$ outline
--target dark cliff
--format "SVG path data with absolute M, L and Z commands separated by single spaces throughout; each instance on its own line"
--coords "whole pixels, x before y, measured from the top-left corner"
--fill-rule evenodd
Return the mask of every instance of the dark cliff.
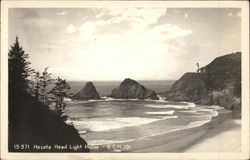
M 72 97 L 74 99 L 81 100 L 96 99 L 100 99 L 99 93 L 97 91 L 95 87 L 92 82 L 87 82 L 82 90 L 81 90 Z
M 71 125 L 66 124 L 61 118 L 51 111 L 49 110 L 48 106 L 45 106 L 39 102 L 34 98 L 25 93 L 17 94 L 10 96 L 9 98 L 9 152 L 86 152 L 90 151 L 84 147 L 87 145 L 86 141 L 80 137 L 77 130 Z M 76 144 L 84 146 L 81 149 L 75 150 L 69 148 L 69 145 L 78 145 Z M 51 146 L 51 148 L 40 149 L 34 148 L 34 145 L 39 146 Z M 61 149 L 54 148 L 55 144 L 63 146 L 67 145 L 67 148 Z M 21 145 L 26 145 L 26 147 L 21 149 Z
M 112 90 L 111 97 L 113 98 L 130 99 L 158 99 L 158 98 L 155 92 L 149 89 L 145 88 L 145 87 L 134 80 L 127 78 L 121 83 L 119 87 Z
M 191 73 L 186 73 L 178 80 L 173 84 L 170 90 L 170 91 L 167 92 L 167 98 L 172 100 L 179 101 L 196 101 L 205 96 L 207 93 L 206 80 L 205 82 L 206 76 L 204 73 L 200 74 L 189 72 Z
M 241 110 L 241 52 L 237 52 L 230 54 L 215 58 L 211 63 L 204 67 L 200 69 L 200 73 L 186 73 L 178 80 L 173 84 L 170 90 L 166 92 L 166 100 L 183 101 L 190 101 L 203 104 L 213 104 L 222 106 L 228 109 L 237 110 Z

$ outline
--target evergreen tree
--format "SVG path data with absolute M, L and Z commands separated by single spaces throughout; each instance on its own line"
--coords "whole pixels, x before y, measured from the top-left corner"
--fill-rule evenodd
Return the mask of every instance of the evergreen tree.
M 41 89 L 40 80 L 40 72 L 38 71 L 36 72 L 35 73 L 35 78 L 34 76 L 35 83 L 34 81 L 35 85 L 34 92 L 35 95 L 34 95 L 37 101 L 38 100 L 40 99 L 40 87 Z
M 62 117 L 63 120 L 66 120 L 67 116 L 63 115 L 65 107 L 66 107 L 66 105 L 64 101 L 64 98 L 69 96 L 69 91 L 70 87 L 68 83 L 64 80 L 59 77 L 56 79 L 55 86 L 50 92 L 51 93 L 55 96 L 53 96 L 53 101 L 55 104 L 55 112 L 58 116 Z
M 28 78 L 27 76 L 28 86 L 28 92 L 31 96 L 35 96 L 35 79 L 36 73 L 34 69 L 30 69 L 30 72 Z
M 51 77 L 51 73 L 48 73 L 48 67 L 46 67 L 42 73 L 40 77 L 40 101 L 45 105 L 49 105 L 51 102 L 49 95 L 47 92 L 47 88 L 49 84 L 50 85 L 52 83 L 53 79 Z
M 28 86 L 28 81 L 30 81 L 26 78 L 29 76 L 31 69 L 29 66 L 30 62 L 27 61 L 28 57 L 28 53 L 27 55 L 19 44 L 18 38 L 17 36 L 15 42 L 11 47 L 10 45 L 11 49 L 9 50 L 8 57 L 8 65 L 9 71 L 8 69 L 9 75 L 9 91 L 12 93 L 23 92 L 27 92 Z

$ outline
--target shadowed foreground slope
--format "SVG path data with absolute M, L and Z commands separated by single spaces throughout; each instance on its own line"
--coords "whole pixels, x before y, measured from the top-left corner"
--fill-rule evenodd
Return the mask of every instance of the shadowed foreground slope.
M 38 102 L 32 97 L 27 94 L 15 94 L 14 96 L 10 96 L 9 103 L 9 145 L 9 151 L 12 152 L 88 152 L 88 149 L 85 149 L 86 141 L 82 139 L 79 135 L 77 131 L 72 125 L 68 125 L 58 116 L 49 110 L 49 108 Z M 69 147 L 72 145 L 81 145 L 82 147 L 75 150 Z M 58 149 L 55 145 L 67 146 L 62 149 Z M 21 145 L 25 145 L 23 150 Z

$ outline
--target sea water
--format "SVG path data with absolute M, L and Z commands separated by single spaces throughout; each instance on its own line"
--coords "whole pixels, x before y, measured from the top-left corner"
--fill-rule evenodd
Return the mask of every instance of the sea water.
M 172 103 L 162 100 L 139 100 L 133 99 L 127 100 L 107 98 L 105 97 L 101 100 L 79 101 L 68 101 L 67 104 L 66 113 L 69 117 L 67 122 L 73 124 L 83 138 L 87 141 L 89 145 L 98 145 L 116 143 L 126 142 L 158 135 L 179 130 L 196 127 L 200 126 L 210 121 L 212 117 L 217 116 L 218 114 L 217 109 L 223 109 L 218 106 L 205 106 L 199 107 L 192 103 L 181 102 L 177 103 Z
M 218 114 L 217 109 L 223 109 L 218 106 L 197 106 L 193 103 L 181 102 L 167 102 L 161 96 L 159 100 L 142 100 L 132 99 L 126 100 L 109 98 L 108 96 L 115 87 L 119 86 L 120 82 L 116 81 L 110 81 L 106 82 L 93 82 L 102 99 L 100 100 L 78 101 L 72 101 L 68 98 L 67 102 L 66 113 L 69 117 L 67 122 L 73 124 L 83 138 L 87 141 L 89 145 L 97 145 L 126 142 L 158 135 L 171 132 L 200 126 L 210 121 L 212 117 L 217 116 Z M 170 88 L 174 81 L 140 81 L 144 86 L 155 91 L 159 95 Z M 71 92 L 76 93 L 84 86 L 84 82 L 70 82 Z

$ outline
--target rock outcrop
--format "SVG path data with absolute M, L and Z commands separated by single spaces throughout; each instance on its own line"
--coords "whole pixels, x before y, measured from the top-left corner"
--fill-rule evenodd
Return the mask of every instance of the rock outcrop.
M 166 92 L 167 94 L 167 98 L 176 101 L 196 101 L 205 96 L 207 93 L 206 80 L 205 82 L 206 75 L 202 73 L 199 74 L 190 72 L 189 73 L 185 73 L 182 77 L 173 84 L 170 90 L 171 91 Z
M 74 99 L 81 100 L 96 99 L 100 99 L 99 93 L 97 91 L 95 87 L 92 82 L 87 82 L 82 90 L 81 90 L 72 97 Z
M 241 52 L 237 52 L 216 58 L 211 63 L 204 67 L 200 69 L 200 73 L 186 73 L 178 80 L 173 84 L 170 90 L 166 92 L 166 100 L 183 101 L 190 101 L 203 104 L 214 104 L 222 106 L 228 109 L 237 110 L 241 110 Z
M 157 100 L 158 99 L 157 94 L 153 91 L 144 87 L 144 86 L 140 84 L 134 80 L 127 78 L 121 83 L 119 87 L 112 90 L 111 97 L 113 98 L 130 99 L 153 99 Z

